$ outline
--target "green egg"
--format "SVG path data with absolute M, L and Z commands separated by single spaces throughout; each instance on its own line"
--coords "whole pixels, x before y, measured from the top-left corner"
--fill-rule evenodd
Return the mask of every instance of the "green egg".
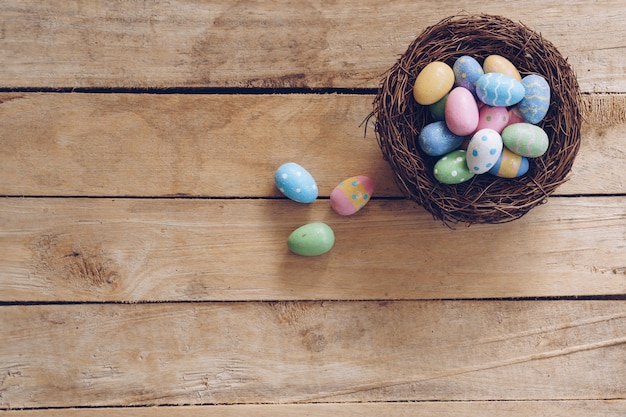
M 455 150 L 445 155 L 437 161 L 434 167 L 434 177 L 440 182 L 446 184 L 458 184 L 466 181 L 472 178 L 475 174 L 468 169 L 466 159 L 466 150 Z
M 334 246 L 335 238 L 334 232 L 327 224 L 319 222 L 305 224 L 293 231 L 288 238 L 287 242 L 289 250 L 296 254 L 304 256 L 316 256 L 321 255 L 327 252 Z

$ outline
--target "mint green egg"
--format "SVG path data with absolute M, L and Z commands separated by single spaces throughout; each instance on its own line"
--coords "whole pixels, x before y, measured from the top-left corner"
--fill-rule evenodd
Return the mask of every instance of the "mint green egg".
M 440 182 L 446 184 L 458 184 L 466 181 L 472 178 L 475 174 L 469 170 L 467 165 L 466 152 L 465 150 L 455 150 L 445 155 L 437 161 L 434 167 L 434 177 Z
M 335 238 L 334 232 L 326 223 L 316 222 L 303 225 L 292 232 L 288 238 L 287 242 L 289 250 L 296 254 L 304 256 L 316 256 L 321 255 L 327 252 L 334 246 Z

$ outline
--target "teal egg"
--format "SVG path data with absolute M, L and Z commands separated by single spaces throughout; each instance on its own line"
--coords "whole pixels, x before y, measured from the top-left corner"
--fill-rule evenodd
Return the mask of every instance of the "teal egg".
M 318 187 L 312 175 L 304 168 L 298 164 L 293 162 L 289 162 L 282 165 L 276 170 L 274 179 L 276 187 L 287 197 L 297 202 L 304 203 L 310 203 L 316 200 L 318 196 Z

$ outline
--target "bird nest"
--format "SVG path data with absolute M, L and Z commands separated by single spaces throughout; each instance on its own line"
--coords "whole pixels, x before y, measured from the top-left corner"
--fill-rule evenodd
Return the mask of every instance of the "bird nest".
M 384 158 L 390 165 L 397 185 L 406 197 L 417 202 L 437 219 L 448 225 L 461 222 L 468 225 L 478 223 L 503 223 L 518 219 L 536 206 L 545 203 L 558 186 L 566 181 L 579 148 L 581 119 L 579 86 L 573 70 L 554 45 L 526 26 L 503 17 L 490 15 L 465 15 L 449 17 L 425 29 L 410 45 L 406 51 L 384 76 L 373 104 L 374 108 L 370 116 L 375 118 L 375 133 Z M 547 133 L 550 143 L 548 150 L 541 157 L 531 158 L 529 172 L 518 178 L 501 178 L 489 174 L 477 175 L 467 182 L 451 185 L 439 183 L 434 177 L 433 168 L 438 158 L 425 154 L 418 145 L 417 139 L 422 128 L 432 121 L 428 106 L 419 105 L 413 97 L 413 86 L 418 73 L 431 61 L 442 61 L 451 66 L 461 55 L 468 55 L 480 61 L 493 54 L 502 55 L 514 64 L 522 76 L 534 73 L 544 76 L 551 89 L 550 107 L 545 117 L 538 125 Z

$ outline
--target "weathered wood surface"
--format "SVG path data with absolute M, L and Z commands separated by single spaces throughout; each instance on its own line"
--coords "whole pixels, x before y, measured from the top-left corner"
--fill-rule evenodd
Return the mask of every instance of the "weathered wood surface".
M 505 1 L 486 2 L 474 0 L 462 2 L 434 0 L 387 2 L 372 0 L 354 0 L 337 2 L 317 0 L 260 2 L 248 1 L 200 2 L 188 0 L 99 2 L 58 0 L 42 2 L 32 1 L 5 2 L 1 7 L 3 19 L 0 40 L 0 83 L 8 87 L 131 87 L 135 88 L 158 87 L 325 87 L 377 88 L 380 77 L 423 29 L 452 14 L 465 12 L 499 14 L 524 23 L 553 43 L 568 60 L 578 75 L 582 90 L 588 92 L 626 92 L 623 22 L 626 18 L 622 0 L 606 0 L 601 3 L 586 1 L 569 2 L 567 6 L 560 0 L 526 0 L 522 8 Z
M 5 417 L 110 417 L 114 416 L 129 417 L 180 417 L 192 415 L 202 417 L 295 417 L 328 416 L 346 417 L 367 416 L 410 417 L 418 415 L 425 417 L 456 417 L 460 415 L 488 417 L 515 417 L 538 416 L 565 417 L 623 417 L 626 409 L 626 400 L 586 400 L 576 401 L 560 400 L 558 401 L 524 401 L 418 402 L 370 403 L 342 403 L 238 405 L 133 407 L 127 408 L 106 408 L 27 410 L 0 412 Z
M 327 300 L 477 298 L 613 295 L 624 294 L 626 281 L 626 197 L 601 197 L 593 198 L 553 198 L 517 221 L 502 225 L 478 225 L 450 230 L 434 220 L 423 209 L 408 201 L 373 200 L 358 215 L 348 218 L 335 214 L 326 199 L 305 207 L 295 202 L 281 200 L 37 199 L 0 199 L 0 252 L 0 296 L 3 301 L 102 301 L 261 300 L 316 299 Z M 336 242 L 332 251 L 320 257 L 305 258 L 289 253 L 285 241 L 294 228 L 313 221 L 325 221 L 335 230 Z
M 298 416 L 313 415 L 362 416 L 626 416 L 626 159 L 626 87 L 623 25 L 626 9 L 622 1 L 457 2 L 437 0 L 382 2 L 373 0 L 234 2 L 181 0 L 73 2 L 0 1 L 0 285 L 0 415 L 13 416 Z M 556 194 L 517 222 L 447 229 L 414 204 L 401 198 L 377 146 L 372 128 L 363 126 L 381 76 L 425 27 L 462 11 L 499 14 L 525 23 L 556 45 L 577 73 L 583 95 L 582 144 L 569 181 Z M 300 162 L 316 176 L 322 197 L 312 205 L 300 205 L 280 197 L 271 180 L 277 165 L 289 160 Z M 327 197 L 339 180 L 362 173 L 376 179 L 376 198 L 357 216 L 342 218 L 330 210 Z M 318 220 L 329 222 L 337 234 L 335 249 L 320 258 L 302 258 L 288 252 L 284 239 L 296 226 Z M 311 94 L 307 87 L 340 94 Z
M 273 184 L 273 173 L 285 161 L 298 161 L 313 174 L 320 188 L 320 193 L 327 196 L 338 182 L 353 175 L 366 174 L 376 181 L 376 196 L 400 196 L 387 163 L 383 160 L 371 124 L 367 128 L 362 124 L 372 108 L 373 95 L 214 95 L 42 94 L 0 94 L 0 161 L 0 195 L 36 196 L 147 196 L 276 197 L 280 194 Z M 558 194 L 618 194 L 626 192 L 626 170 L 617 168 L 626 164 L 626 95 L 585 95 L 583 101 L 584 119 L 581 149 L 575 163 L 570 180 L 557 190 Z
M 622 301 L 429 301 L 388 302 L 291 302 L 267 303 L 64 305 L 18 306 L 0 307 L 4 323 L 0 330 L 0 338 L 5 344 L 2 353 L 2 407 L 65 407 L 77 404 L 96 406 L 126 406 L 130 405 L 328 402 L 509 400 L 514 401 L 549 400 L 621 399 L 626 391 L 625 365 L 626 349 L 626 304 Z

